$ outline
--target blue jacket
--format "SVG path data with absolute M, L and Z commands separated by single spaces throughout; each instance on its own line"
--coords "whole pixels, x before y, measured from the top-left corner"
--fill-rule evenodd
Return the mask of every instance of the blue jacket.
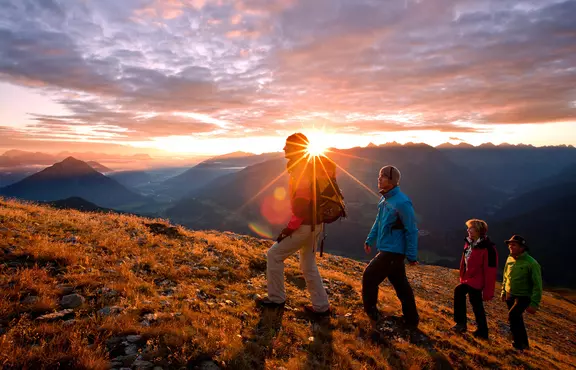
M 395 187 L 388 192 L 384 193 L 378 204 L 378 214 L 365 243 L 372 247 L 376 246 L 379 251 L 391 252 L 395 253 L 404 254 L 410 262 L 417 261 L 417 252 L 418 230 L 416 225 L 414 209 L 411 201 L 405 194 L 401 192 L 399 187 Z

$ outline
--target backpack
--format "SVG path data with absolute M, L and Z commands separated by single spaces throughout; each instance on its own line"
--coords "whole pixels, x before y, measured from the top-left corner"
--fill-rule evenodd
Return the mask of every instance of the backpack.
M 319 156 L 315 156 L 313 160 L 313 164 L 316 176 L 314 178 L 312 217 L 312 230 L 314 231 L 315 225 L 322 223 L 327 224 L 332 223 L 339 219 L 346 217 L 346 213 L 344 199 L 340 188 L 336 179 L 336 166 L 333 161 L 325 157 Z M 320 257 L 323 253 L 323 247 L 325 235 L 321 242 Z
M 313 217 L 312 215 L 313 224 L 323 223 L 327 224 L 332 223 L 341 218 L 346 216 L 345 206 L 342 193 L 336 179 L 336 165 L 326 157 L 314 156 L 314 163 L 316 175 L 314 179 L 315 190 L 313 188 L 313 196 L 315 199 L 313 210 L 312 209 Z

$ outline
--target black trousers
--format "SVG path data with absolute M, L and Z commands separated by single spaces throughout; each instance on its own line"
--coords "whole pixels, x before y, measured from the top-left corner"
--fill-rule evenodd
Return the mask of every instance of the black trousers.
M 472 288 L 472 287 L 466 284 L 459 284 L 454 290 L 454 321 L 458 324 L 465 326 L 467 325 L 467 318 L 466 295 L 467 295 L 472 306 L 476 321 L 478 331 L 486 334 L 488 333 L 488 329 L 485 311 L 482 296 L 482 290 Z
M 377 304 L 379 284 L 388 278 L 395 290 L 397 296 L 401 302 L 405 321 L 408 325 L 417 326 L 419 322 L 419 316 L 417 310 L 413 291 L 407 279 L 404 261 L 405 257 L 403 254 L 384 252 L 379 252 L 371 261 L 364 271 L 362 281 L 362 295 L 365 311 L 369 314 L 377 309 Z
M 527 347 L 529 343 L 527 334 L 523 318 L 523 313 L 529 306 L 531 301 L 530 297 L 511 296 L 506 301 L 509 311 L 508 318 L 513 338 L 514 344 L 520 346 Z

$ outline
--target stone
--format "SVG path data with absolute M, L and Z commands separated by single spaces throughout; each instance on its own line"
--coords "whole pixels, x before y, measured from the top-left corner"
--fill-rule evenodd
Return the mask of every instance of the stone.
M 128 335 L 126 338 L 128 342 L 133 343 L 134 343 L 138 342 L 142 340 L 142 335 Z
M 197 368 L 200 370 L 219 370 L 220 368 L 215 362 L 211 361 L 204 361 L 200 363 Z
M 29 305 L 31 305 L 36 303 L 39 301 L 39 297 L 37 296 L 27 296 L 22 302 L 22 304 Z
M 120 313 L 124 310 L 124 308 L 117 306 L 108 306 L 110 307 L 105 307 L 99 310 L 98 313 L 99 314 L 103 316 L 107 316 L 116 315 Z
M 60 304 L 63 308 L 75 308 L 80 306 L 85 302 L 85 298 L 82 296 L 78 294 L 70 294 L 63 297 L 62 298 Z
M 110 361 L 109 368 L 111 369 L 123 366 L 123 363 L 122 362 L 112 361 L 111 363 Z
M 154 364 L 148 361 L 138 360 L 137 360 L 132 364 L 133 368 L 140 370 L 146 370 L 154 368 Z
M 111 361 L 120 362 L 125 366 L 130 366 L 136 360 L 138 356 L 135 354 L 131 355 L 121 356 L 118 356 Z
M 70 319 L 63 322 L 64 327 L 65 326 L 68 327 L 73 325 L 77 322 L 76 321 L 75 319 Z
M 136 345 L 132 344 L 130 345 L 128 345 L 125 349 L 125 354 L 128 355 L 133 355 L 138 353 L 138 347 Z
M 51 321 L 62 320 L 67 319 L 74 315 L 74 311 L 71 309 L 66 309 L 60 311 L 40 316 L 41 317 L 36 318 L 36 320 L 41 321 L 47 321 L 47 322 Z

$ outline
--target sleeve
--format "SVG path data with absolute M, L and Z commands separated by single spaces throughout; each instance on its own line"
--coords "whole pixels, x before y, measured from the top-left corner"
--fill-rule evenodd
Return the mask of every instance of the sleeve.
M 542 296 L 542 285 L 541 268 L 539 264 L 536 262 L 531 265 L 532 290 L 531 301 L 530 306 L 538 308 L 540 304 Z
M 408 261 L 412 262 L 417 261 L 418 245 L 417 247 L 418 239 L 418 230 L 416 224 L 415 215 L 413 207 L 411 202 L 403 202 L 399 204 L 398 203 L 397 208 L 398 216 L 401 220 L 404 226 L 405 235 L 406 239 L 406 256 Z
M 506 296 L 506 290 L 505 290 L 507 279 L 507 271 L 508 265 L 506 261 L 503 271 L 503 278 L 501 286 L 501 297 L 504 296 Z
M 465 273 L 465 256 L 467 245 L 465 244 L 461 257 L 459 273 L 460 277 L 460 284 L 461 282 L 462 284 Z
M 311 195 L 310 183 L 302 180 L 294 192 L 292 196 L 292 216 L 287 226 L 288 229 L 294 230 L 298 229 L 303 223 L 306 219 L 310 217 Z
M 373 247 L 378 235 L 379 214 L 379 207 L 378 209 L 378 213 L 377 213 L 375 221 L 371 229 L 365 242 L 369 246 Z
M 494 246 L 490 245 L 487 249 L 487 253 L 485 255 L 483 269 L 484 277 L 483 300 L 491 300 L 494 296 L 496 278 L 497 274 L 498 258 L 497 252 Z

